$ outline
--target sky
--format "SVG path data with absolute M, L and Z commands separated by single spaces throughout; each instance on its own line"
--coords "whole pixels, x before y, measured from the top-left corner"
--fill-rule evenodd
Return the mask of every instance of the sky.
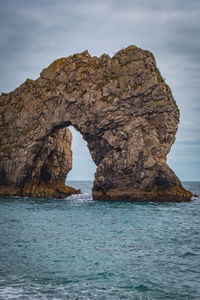
M 153 52 L 159 69 L 169 85 L 180 110 L 181 116 L 175 143 L 168 156 L 168 162 L 178 177 L 182 180 L 200 181 L 200 50 L 200 0 L 194 0 L 122 0 L 17 0 L 0 0 L 0 92 L 8 92 L 16 88 L 28 78 L 37 79 L 42 69 L 46 67 L 57 58 L 64 57 L 81 52 L 87 49 L 91 55 L 99 56 L 105 52 L 111 56 L 121 49 L 130 45 L 134 45 Z M 73 169 L 67 178 L 71 180 L 92 180 L 94 176 L 95 166 L 88 151 L 86 142 L 82 139 L 80 134 L 73 130 Z

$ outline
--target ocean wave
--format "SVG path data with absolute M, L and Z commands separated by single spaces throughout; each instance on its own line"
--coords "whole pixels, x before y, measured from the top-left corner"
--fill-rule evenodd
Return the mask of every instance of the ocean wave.
M 75 194 L 70 196 L 64 199 L 69 200 L 84 201 L 92 201 L 93 199 L 92 200 L 92 195 L 85 193 L 81 193 L 83 194 Z

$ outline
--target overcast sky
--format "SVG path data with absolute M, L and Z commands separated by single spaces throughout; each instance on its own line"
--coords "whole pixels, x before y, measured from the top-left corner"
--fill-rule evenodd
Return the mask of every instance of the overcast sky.
M 88 49 L 91 55 L 99 56 L 103 53 L 107 53 L 112 56 L 117 51 L 132 44 L 153 52 L 160 70 L 172 90 L 175 99 L 180 109 L 181 115 L 181 120 L 176 140 L 168 157 L 169 164 L 181 180 L 200 180 L 200 64 L 200 0 L 194 0 L 100 0 L 0 0 L 0 92 L 6 92 L 11 91 L 28 78 L 36 79 L 43 68 L 47 66 L 57 58 L 64 57 Z M 75 133 L 73 146 L 74 158 L 74 170 L 69 174 L 69 179 L 93 179 L 95 168 L 86 146 L 79 135 Z

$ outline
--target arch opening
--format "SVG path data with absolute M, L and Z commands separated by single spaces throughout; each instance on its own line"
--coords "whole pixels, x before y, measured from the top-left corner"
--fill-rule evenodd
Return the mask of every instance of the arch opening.
M 76 189 L 78 186 L 78 182 L 86 181 L 91 182 L 91 186 L 92 186 L 94 179 L 94 174 L 96 170 L 96 166 L 92 158 L 88 148 L 87 143 L 83 138 L 80 132 L 76 130 L 72 125 L 67 128 L 71 131 L 72 135 L 72 168 L 66 176 L 66 178 L 65 182 L 67 186 L 74 186 Z

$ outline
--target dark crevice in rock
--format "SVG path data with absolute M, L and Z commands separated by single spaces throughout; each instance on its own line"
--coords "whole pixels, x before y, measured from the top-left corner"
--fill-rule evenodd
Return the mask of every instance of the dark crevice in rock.
M 51 173 L 49 172 L 47 167 L 46 164 L 44 164 L 41 169 L 40 177 L 40 181 L 45 182 L 50 182 L 51 180 Z M 50 159 L 49 156 L 48 159 Z
M 0 185 L 7 185 L 7 181 L 6 174 L 5 170 L 2 168 L 0 172 Z

